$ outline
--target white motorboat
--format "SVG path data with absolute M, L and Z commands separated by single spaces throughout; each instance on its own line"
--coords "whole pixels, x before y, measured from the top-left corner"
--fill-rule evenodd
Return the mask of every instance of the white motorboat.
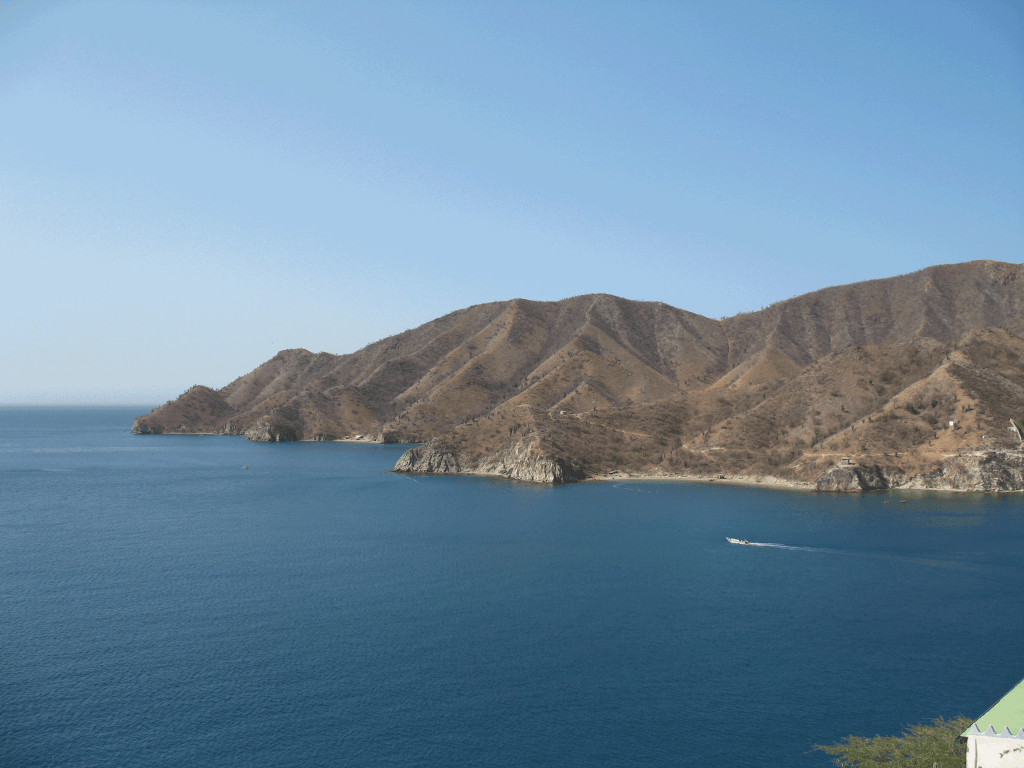
M 744 540 L 727 537 L 727 541 L 732 544 L 749 545 L 749 540 L 742 539 Z

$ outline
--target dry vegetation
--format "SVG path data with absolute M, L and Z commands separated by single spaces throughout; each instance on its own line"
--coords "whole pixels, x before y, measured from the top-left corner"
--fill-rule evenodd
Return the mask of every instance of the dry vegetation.
M 272 424 L 287 439 L 336 439 L 360 433 L 411 442 L 437 438 L 472 462 L 525 439 L 553 457 L 574 461 L 590 476 L 617 471 L 692 474 L 747 474 L 811 480 L 847 457 L 856 463 L 921 472 L 956 451 L 1012 446 L 1019 442 L 1009 420 L 1024 420 L 1024 322 L 1021 265 L 976 262 L 932 268 L 902 277 L 826 289 L 719 322 L 658 303 L 635 302 L 604 295 L 575 297 L 558 302 L 509 301 L 470 307 L 344 356 L 288 349 L 220 391 L 197 386 L 136 422 L 139 431 L 244 433 L 257 424 Z

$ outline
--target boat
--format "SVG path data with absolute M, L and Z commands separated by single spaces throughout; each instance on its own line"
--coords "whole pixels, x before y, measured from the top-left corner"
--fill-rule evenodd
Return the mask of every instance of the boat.
M 729 537 L 726 537 L 729 543 L 734 544 L 749 545 L 749 541 L 744 539 L 742 540 Z

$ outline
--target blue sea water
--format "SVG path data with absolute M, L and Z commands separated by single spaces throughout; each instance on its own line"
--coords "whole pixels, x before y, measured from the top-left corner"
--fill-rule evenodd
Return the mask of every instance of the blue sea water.
M 130 421 L 146 408 L 0 408 L 0 766 L 686 766 L 828 766 L 831 760 L 811 747 L 853 734 L 898 733 L 904 725 L 957 714 L 978 716 L 1024 675 L 1024 505 L 1019 497 L 926 494 L 825 496 L 719 485 L 664 483 L 586 484 L 554 488 L 475 478 L 402 476 L 388 473 L 403 447 L 327 443 L 259 444 L 228 437 L 132 436 Z M 793 548 L 727 545 L 726 535 Z

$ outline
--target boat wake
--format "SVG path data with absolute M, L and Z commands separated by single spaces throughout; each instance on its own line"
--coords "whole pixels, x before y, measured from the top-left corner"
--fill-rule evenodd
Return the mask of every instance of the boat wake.
M 832 551 L 827 549 L 808 547 L 786 545 L 780 543 L 762 542 L 752 542 L 745 540 L 734 539 L 727 537 L 727 541 L 732 544 L 737 544 L 745 546 L 749 546 L 773 548 L 798 551 L 819 552 L 827 552 Z
M 820 552 L 826 552 L 831 551 L 825 549 L 808 547 L 794 546 L 777 543 L 747 542 L 745 546 L 752 546 L 774 548 L 799 551 Z
M 956 569 L 967 571 L 976 571 L 976 566 L 961 559 L 945 559 L 909 556 L 900 554 L 879 552 L 865 552 L 837 549 L 795 546 L 769 542 L 756 542 L 727 538 L 728 543 L 745 546 L 780 549 L 794 551 L 821 553 L 829 555 L 866 558 Z

